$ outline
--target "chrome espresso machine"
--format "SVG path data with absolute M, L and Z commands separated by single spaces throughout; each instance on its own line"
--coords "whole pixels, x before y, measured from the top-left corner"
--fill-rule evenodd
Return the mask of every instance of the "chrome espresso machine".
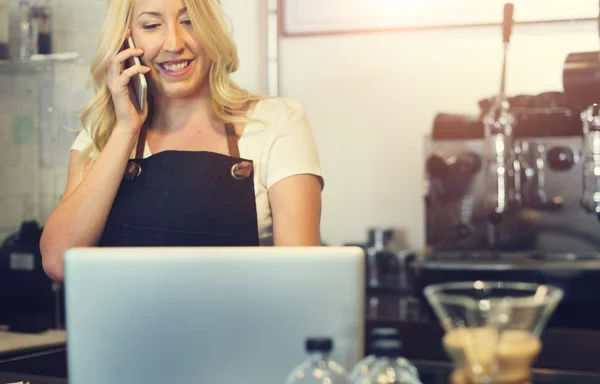
M 556 285 L 564 289 L 565 296 L 550 320 L 545 334 L 544 349 L 538 361 L 541 367 L 600 371 L 597 361 L 589 357 L 600 354 L 600 51 L 569 53 L 564 62 L 562 91 L 537 94 L 508 96 L 505 89 L 506 60 L 511 36 L 512 17 L 505 15 L 503 36 L 504 60 L 499 93 L 495 97 L 479 100 L 480 113 L 472 116 L 448 113 L 438 113 L 425 143 L 426 157 L 425 172 L 426 252 L 413 263 L 413 293 L 420 302 L 420 319 L 405 321 L 406 333 L 417 333 L 420 326 L 437 321 L 422 294 L 424 286 L 440 282 L 485 280 L 500 281 L 522 281 Z M 431 343 L 442 334 L 425 327 L 418 338 L 410 342 L 411 358 L 442 359 L 443 355 L 421 346 L 429 334 L 436 334 Z M 585 356 L 564 352 L 571 347 Z
M 564 91 L 508 97 L 505 91 L 506 58 L 509 46 L 512 21 L 509 17 L 504 24 L 504 60 L 499 95 L 479 101 L 480 114 L 475 116 L 440 113 L 435 118 L 432 131 L 426 142 L 426 194 L 425 198 L 427 255 L 418 264 L 420 286 L 442 281 L 470 279 L 523 280 L 561 285 L 566 293 L 563 311 L 557 311 L 552 321 L 554 325 L 600 329 L 600 105 L 600 52 L 571 53 L 565 60 L 563 75 Z M 597 311 L 599 316 L 573 316 L 575 309 L 583 311 Z

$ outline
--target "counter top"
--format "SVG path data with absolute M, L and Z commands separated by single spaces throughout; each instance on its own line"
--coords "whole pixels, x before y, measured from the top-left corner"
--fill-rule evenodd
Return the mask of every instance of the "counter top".
M 569 372 L 564 372 L 545 369 L 532 369 L 532 384 L 596 384 L 600 382 L 600 374 Z M 420 377 L 423 384 L 448 384 L 448 379 L 453 369 L 453 365 L 447 362 L 416 360 L 412 361 L 419 371 Z
M 66 335 L 64 331 L 53 330 L 38 334 L 23 334 L 0 331 L 0 384 L 26 382 L 33 384 L 67 384 L 67 377 Z M 582 373 L 571 371 L 544 369 L 538 368 L 533 370 L 533 384 L 585 384 L 600 383 L 600 373 Z M 449 376 L 453 368 L 451 363 L 407 356 L 415 365 L 419 371 L 423 384 L 447 384 Z M 427 340 L 420 334 L 419 343 Z M 419 328 L 412 325 L 411 329 L 418 332 Z M 405 342 L 410 346 L 411 340 L 406 338 Z
M 600 380 L 600 375 L 573 373 L 564 373 L 547 370 L 538 370 L 533 371 L 533 384 L 597 384 Z M 421 378 L 423 384 L 447 384 L 449 375 L 452 370 L 452 365 L 448 363 L 427 361 L 414 360 L 413 362 L 419 371 Z M 0 384 L 10 383 L 27 382 L 31 384 L 67 384 L 68 380 L 64 378 L 44 376 L 39 376 L 23 373 L 0 372 Z
M 67 338 L 65 330 L 49 330 L 41 333 L 33 334 L 9 332 L 5 330 L 0 330 L 0 360 L 9 356 L 23 353 L 29 351 L 41 349 L 46 349 L 54 347 L 65 346 Z
M 548 328 L 541 334 L 542 350 L 535 363 L 533 368 L 566 372 L 589 372 L 600 376 L 600 365 L 596 359 L 600 354 L 600 331 L 552 328 Z M 449 358 L 442 345 L 443 331 L 438 322 L 421 322 L 390 320 L 371 319 L 367 321 L 367 335 L 371 329 L 383 327 L 390 327 L 398 329 L 403 344 L 402 349 L 405 356 L 410 360 L 448 362 Z M 366 352 L 370 352 L 368 347 Z M 600 379 L 596 380 L 600 384 Z
M 4 372 L 0 372 L 0 384 L 15 383 L 21 383 L 19 382 L 34 384 L 67 384 L 68 380 L 64 378 L 57 378 L 51 377 L 30 375 L 15 373 Z

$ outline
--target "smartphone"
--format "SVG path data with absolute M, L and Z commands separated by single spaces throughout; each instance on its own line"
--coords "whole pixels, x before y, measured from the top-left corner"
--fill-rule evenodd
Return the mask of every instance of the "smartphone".
M 139 112 L 142 112 L 146 106 L 147 98 L 147 82 L 144 74 L 137 74 L 132 77 L 129 83 L 130 89 L 130 93 L 132 101 L 136 107 Z M 134 56 L 126 60 L 125 65 L 125 69 L 135 65 L 141 65 L 140 57 Z M 135 48 L 134 42 L 131 36 L 124 42 L 124 49 Z

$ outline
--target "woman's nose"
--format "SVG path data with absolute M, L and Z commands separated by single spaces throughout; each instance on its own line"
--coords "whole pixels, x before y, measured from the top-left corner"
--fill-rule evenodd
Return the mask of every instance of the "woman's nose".
M 182 50 L 184 46 L 184 42 L 181 29 L 177 26 L 173 26 L 165 30 L 166 34 L 164 44 L 164 50 L 170 52 L 178 52 Z

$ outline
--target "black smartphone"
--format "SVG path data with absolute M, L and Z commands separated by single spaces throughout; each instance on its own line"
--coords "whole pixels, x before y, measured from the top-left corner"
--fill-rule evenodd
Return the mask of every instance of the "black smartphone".
M 146 106 L 147 98 L 147 82 L 144 74 L 137 74 L 132 77 L 129 84 L 131 90 L 130 95 L 132 95 L 132 101 L 136 106 L 139 112 L 142 112 Z M 125 69 L 135 65 L 141 65 L 140 57 L 134 56 L 126 60 L 125 65 Z M 124 49 L 131 48 L 135 48 L 134 42 L 131 36 L 124 42 Z

